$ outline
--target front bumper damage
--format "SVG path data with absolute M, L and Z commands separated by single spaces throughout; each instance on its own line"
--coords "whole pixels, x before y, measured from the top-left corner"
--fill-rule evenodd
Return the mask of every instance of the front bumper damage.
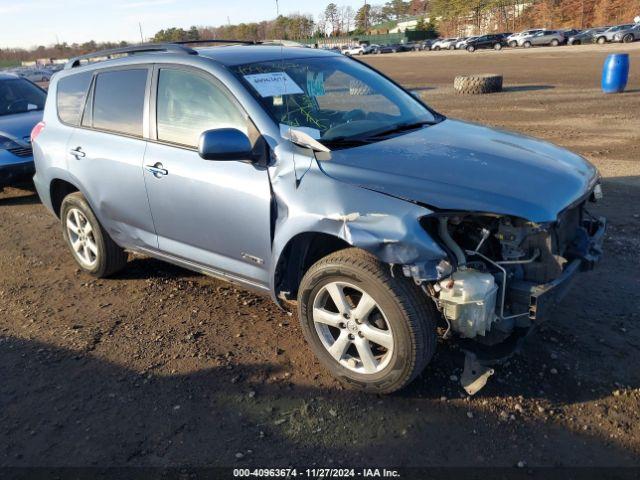
M 572 260 L 565 266 L 561 275 L 552 281 L 544 284 L 535 284 L 528 282 L 515 280 L 508 283 L 505 293 L 505 299 L 513 311 L 521 311 L 530 321 L 528 327 L 516 327 L 511 335 L 497 345 L 488 345 L 469 339 L 461 339 L 461 348 L 465 355 L 464 371 L 461 377 L 461 383 L 469 395 L 473 395 L 481 389 L 494 372 L 493 367 L 503 362 L 519 351 L 524 341 L 542 322 L 548 318 L 550 313 L 566 295 L 581 271 L 592 270 L 602 255 L 602 246 L 606 230 L 606 218 L 600 218 L 584 221 L 579 230 L 578 237 L 571 252 Z
M 567 294 L 579 272 L 591 270 L 599 260 L 602 254 L 602 245 L 606 229 L 606 219 L 602 217 L 596 220 L 585 222 L 580 230 L 578 246 L 573 252 L 576 257 L 566 265 L 561 275 L 551 282 L 541 285 L 533 285 L 526 282 L 512 282 L 508 290 L 509 301 L 514 305 L 528 305 L 529 317 L 532 321 L 540 321 L 546 319 L 549 313 Z

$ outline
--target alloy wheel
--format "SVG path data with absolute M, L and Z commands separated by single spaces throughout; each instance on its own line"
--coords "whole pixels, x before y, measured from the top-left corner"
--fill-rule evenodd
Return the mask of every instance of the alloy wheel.
M 394 341 L 391 327 L 379 305 L 368 293 L 349 283 L 341 281 L 326 283 L 317 293 L 313 302 L 313 320 L 316 332 L 324 347 L 333 359 L 349 370 L 363 374 L 374 374 L 383 370 L 389 363 L 393 355 Z
M 98 248 L 94 233 L 93 227 L 80 209 L 76 208 L 72 208 L 67 212 L 66 223 L 66 227 L 68 238 L 74 254 L 83 267 L 90 269 L 94 267 L 98 261 Z

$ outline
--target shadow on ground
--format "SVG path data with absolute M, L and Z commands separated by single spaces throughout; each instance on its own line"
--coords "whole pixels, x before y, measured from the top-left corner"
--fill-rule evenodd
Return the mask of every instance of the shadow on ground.
M 513 86 L 504 86 L 502 90 L 504 92 L 528 92 L 533 91 L 548 90 L 556 88 L 551 85 L 515 85 Z
M 138 372 L 101 360 L 90 353 L 66 350 L 49 345 L 12 337 L 0 338 L 1 411 L 0 466 L 110 466 L 233 465 L 284 466 L 295 460 L 297 464 L 431 465 L 455 466 L 480 464 L 511 466 L 524 457 L 530 464 L 597 465 L 637 465 L 638 457 L 600 438 L 537 422 L 501 423 L 492 412 L 483 411 L 479 402 L 476 406 L 454 406 L 419 398 L 420 385 L 398 396 L 381 399 L 355 393 L 294 386 L 282 377 L 278 367 L 272 364 L 220 366 L 182 375 L 161 376 L 151 371 Z M 503 445 L 490 445 L 496 433 L 508 434 Z M 462 448 L 450 449 L 453 438 Z M 411 396 L 411 411 L 406 410 Z

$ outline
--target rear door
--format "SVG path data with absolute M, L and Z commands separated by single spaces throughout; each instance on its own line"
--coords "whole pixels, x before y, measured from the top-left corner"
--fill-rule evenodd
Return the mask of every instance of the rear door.
M 146 185 L 159 243 L 159 249 L 165 253 L 260 286 L 268 285 L 268 272 L 271 247 L 271 191 L 266 167 L 247 161 L 214 161 L 201 159 L 197 150 L 198 140 L 203 131 L 219 128 L 235 128 L 247 134 L 254 143 L 259 141 L 259 133 L 237 101 L 220 82 L 210 74 L 194 68 L 179 66 L 157 66 L 154 75 L 154 93 L 151 109 L 151 122 L 150 141 L 144 160 Z
M 532 43 L 535 45 L 544 45 L 550 43 L 551 39 L 551 36 L 552 32 L 548 31 L 542 31 L 537 34 L 534 38 L 534 39 Z
M 68 143 L 68 169 L 77 179 L 100 221 L 117 243 L 125 247 L 146 246 L 157 247 L 157 241 L 144 183 L 142 165 L 146 144 L 143 133 L 145 129 L 145 106 L 148 102 L 151 69 L 145 66 L 100 70 L 95 73 L 83 116 L 79 127 L 75 129 Z

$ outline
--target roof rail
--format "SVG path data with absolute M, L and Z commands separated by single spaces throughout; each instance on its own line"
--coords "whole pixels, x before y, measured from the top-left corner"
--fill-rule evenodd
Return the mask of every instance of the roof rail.
M 256 45 L 261 42 L 254 41 L 217 39 L 204 39 L 200 40 L 189 40 L 164 43 L 155 43 L 141 44 L 130 46 L 99 51 L 75 57 L 65 64 L 64 70 L 81 66 L 83 60 L 88 60 L 95 58 L 107 57 L 108 60 L 114 55 L 120 55 L 140 53 L 159 52 L 177 53 L 197 55 L 197 51 L 185 45 L 192 44 L 233 44 Z
M 143 44 L 125 47 L 103 50 L 75 57 L 65 64 L 64 70 L 79 67 L 83 60 L 88 60 L 95 58 L 107 57 L 108 60 L 114 55 L 122 55 L 140 53 L 159 52 L 178 53 L 196 55 L 196 51 L 183 45 L 176 43 L 159 43 L 155 44 Z
M 170 42 L 177 45 L 202 44 L 214 43 L 217 44 L 231 44 L 252 45 L 256 45 L 262 43 L 258 41 L 248 40 L 243 40 L 221 39 L 199 39 L 197 40 L 190 40 Z

